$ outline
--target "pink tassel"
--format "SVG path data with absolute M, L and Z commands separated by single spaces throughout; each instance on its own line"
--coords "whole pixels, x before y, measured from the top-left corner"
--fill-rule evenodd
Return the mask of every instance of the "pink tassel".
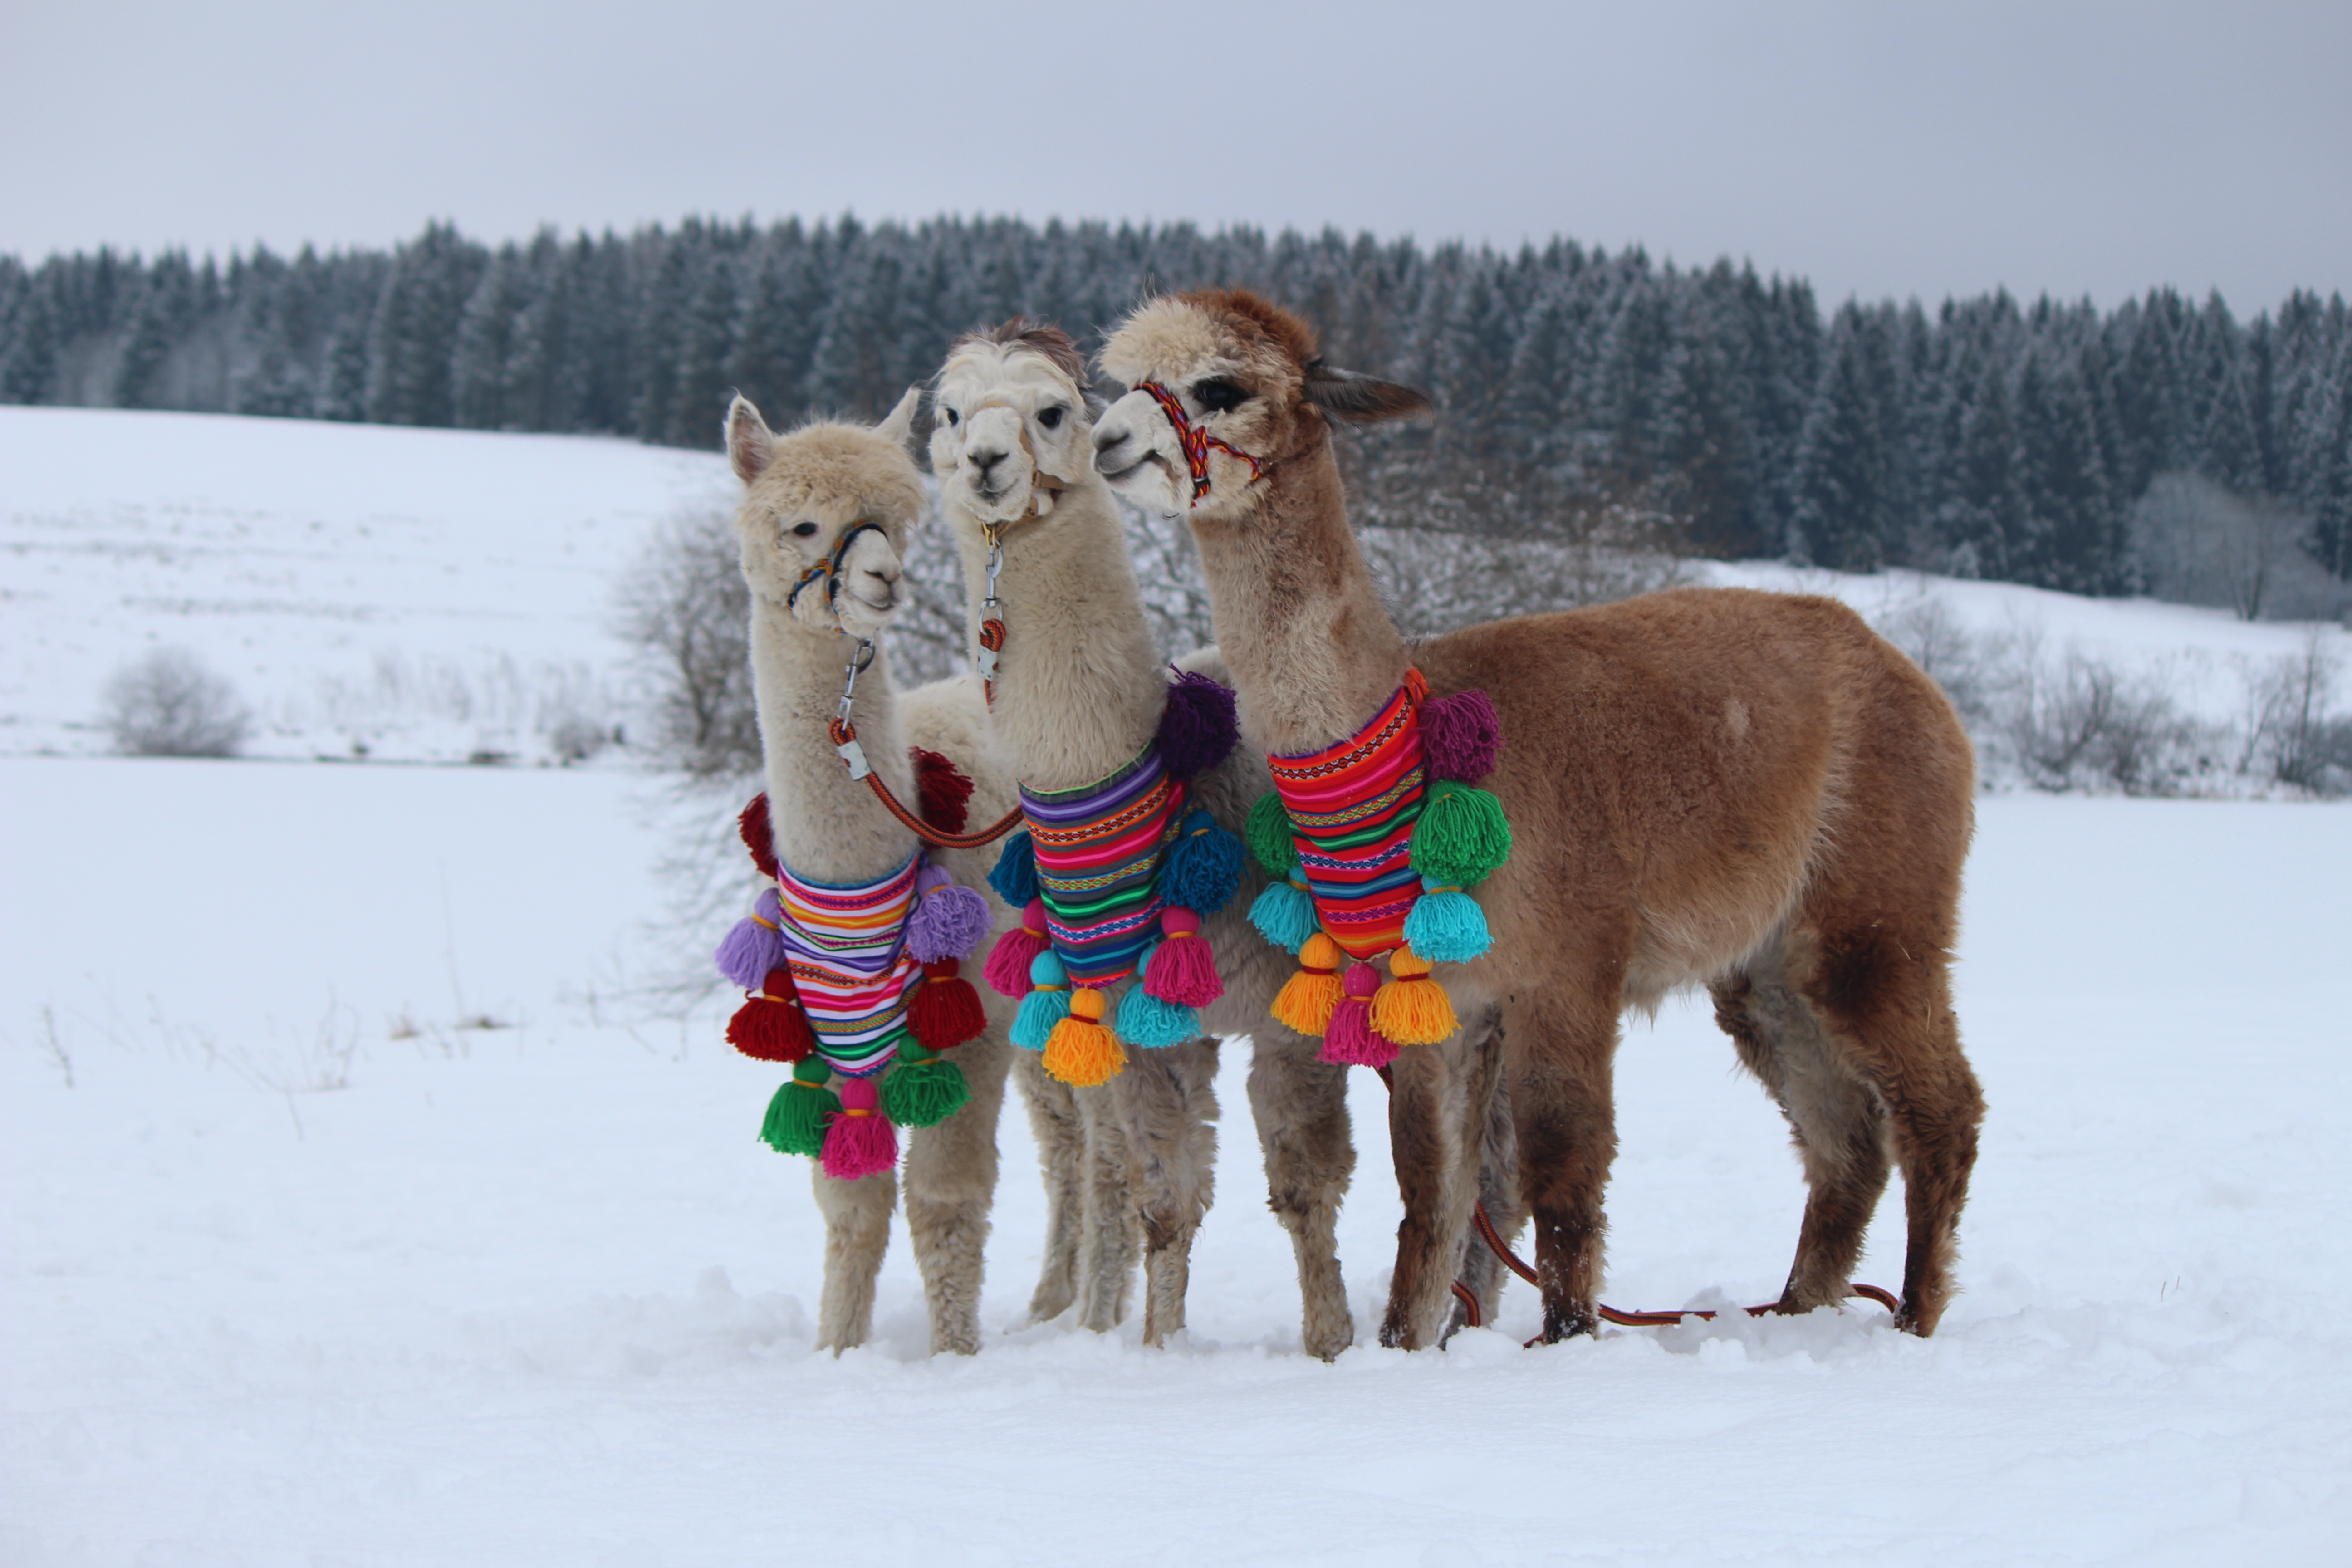
M 1144 991 L 1154 998 L 1181 1005 L 1203 1007 L 1225 994 L 1208 942 L 1198 935 L 1200 920 L 1196 911 L 1171 905 L 1162 910 L 1161 924 L 1164 939 L 1153 951 L 1143 979 Z
M 1388 1065 L 1398 1055 L 1399 1047 L 1372 1027 L 1370 1000 L 1379 986 L 1379 977 L 1371 964 L 1353 963 L 1342 978 L 1343 996 L 1324 1036 L 1319 1059 L 1335 1065 L 1379 1068 Z
M 863 1078 L 844 1079 L 837 1088 L 844 1109 L 833 1117 L 822 1147 L 821 1163 L 826 1175 L 847 1182 L 892 1170 L 898 1159 L 896 1129 L 880 1110 L 875 1083 Z
M 1000 935 L 983 966 L 983 978 L 992 988 L 1007 997 L 1024 997 L 1031 989 L 1030 965 L 1033 960 L 1049 947 L 1043 899 L 1033 900 L 1024 912 L 1020 928 Z

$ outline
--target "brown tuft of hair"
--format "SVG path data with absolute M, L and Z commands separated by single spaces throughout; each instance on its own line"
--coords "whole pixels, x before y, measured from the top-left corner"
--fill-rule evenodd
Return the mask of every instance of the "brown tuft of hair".
M 1180 300 L 1233 321 L 1235 317 L 1255 327 L 1303 369 L 1318 357 L 1318 337 L 1312 327 L 1298 316 L 1247 289 L 1214 288 L 1192 291 L 1178 296 Z
M 987 343 L 999 346 L 1025 349 L 1045 358 L 1082 390 L 1088 384 L 1084 357 L 1076 342 L 1060 327 L 1019 314 L 992 328 L 970 332 L 956 340 L 951 350 L 973 343 Z

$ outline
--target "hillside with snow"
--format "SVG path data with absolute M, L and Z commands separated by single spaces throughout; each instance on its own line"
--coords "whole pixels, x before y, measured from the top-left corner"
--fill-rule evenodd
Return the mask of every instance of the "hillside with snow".
M 1223 1047 L 1218 1200 L 1196 1245 L 1188 1342 L 1166 1352 L 1021 1317 L 1039 1265 L 1045 1205 L 1024 1117 L 1007 1114 L 978 1358 L 932 1362 L 903 1227 L 884 1268 L 875 1344 L 836 1360 L 811 1347 L 823 1236 L 804 1168 L 755 1138 L 777 1072 L 724 1047 L 720 1001 L 681 1011 L 650 981 L 697 963 L 721 933 L 668 914 L 675 807 L 625 744 L 586 767 L 553 767 L 549 702 L 626 726 L 634 700 L 613 584 L 665 516 L 725 500 L 717 458 L 599 440 L 9 407 L 0 416 L 0 1564 L 704 1564 L 756 1560 L 1174 1565 L 1607 1563 L 2336 1563 L 2352 1540 L 2352 1089 L 2338 982 L 2352 939 L 2352 808 L 2242 779 L 2243 799 L 2151 800 L 2002 788 L 1980 802 L 1956 984 L 1963 1037 L 1990 1103 L 1952 1309 L 1933 1341 L 1895 1335 L 1878 1310 L 1632 1331 L 1526 1352 L 1537 1306 L 1514 1284 L 1496 1325 L 1415 1357 L 1373 1348 L 1399 1213 L 1378 1080 L 1352 1086 L 1358 1169 L 1339 1234 L 1359 1344 L 1328 1367 L 1302 1354 L 1290 1244 L 1265 1208 L 1239 1038 Z M 1695 999 L 1626 1026 L 1604 1298 L 1622 1307 L 1706 1306 L 1777 1294 L 1804 1194 L 1782 1123 Z M 2024 643 L 2172 692 L 2178 714 L 2221 726 L 2263 671 L 2345 634 L 1983 584 L 1713 566 L 1714 580 L 1831 592 L 1997 688 Z M 110 671 L 163 644 L 193 648 L 256 710 L 255 757 L 517 764 L 325 767 L 113 757 L 97 717 Z M 1901 1184 L 1882 1201 L 1860 1278 L 1900 1282 Z

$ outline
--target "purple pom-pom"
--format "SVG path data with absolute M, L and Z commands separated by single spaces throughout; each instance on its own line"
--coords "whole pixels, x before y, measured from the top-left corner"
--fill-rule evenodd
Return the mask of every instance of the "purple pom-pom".
M 910 917 L 907 928 L 907 948 L 919 963 L 930 963 L 951 958 L 960 960 L 970 955 L 993 926 L 992 917 L 984 899 L 974 890 L 950 882 L 923 897 Z
M 1470 689 L 1443 698 L 1426 699 L 1420 707 L 1419 724 L 1426 767 L 1433 778 L 1473 783 L 1492 772 L 1504 740 L 1499 719 L 1483 689 Z
M 1202 673 L 1181 671 L 1170 689 L 1155 743 L 1171 777 L 1191 778 L 1222 764 L 1239 741 L 1234 692 Z
M 754 907 L 758 916 L 771 924 L 749 918 L 738 921 L 713 955 L 719 972 L 747 992 L 759 991 L 771 970 L 786 966 L 786 955 L 781 934 L 771 927 L 781 920 L 778 894 L 772 889 L 761 892 Z

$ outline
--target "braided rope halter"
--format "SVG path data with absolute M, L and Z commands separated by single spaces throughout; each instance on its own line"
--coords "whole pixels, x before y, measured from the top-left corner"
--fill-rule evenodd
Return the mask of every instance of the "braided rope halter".
M 1192 487 L 1192 506 L 1196 507 L 1212 487 L 1208 468 L 1208 452 L 1213 447 L 1248 465 L 1253 482 L 1264 478 L 1264 468 L 1259 459 L 1208 432 L 1187 416 L 1180 401 L 1163 384 L 1146 381 L 1136 384 L 1136 390 L 1145 392 L 1154 399 L 1170 423 L 1186 459 Z
M 851 721 L 856 678 L 873 663 L 876 653 L 873 638 L 861 637 L 845 666 L 844 689 L 834 718 L 828 722 L 828 734 L 853 780 L 862 780 L 896 820 L 927 844 L 944 848 L 974 848 L 992 843 L 1019 825 L 1023 814 L 1018 805 L 998 823 L 974 833 L 953 834 L 936 829 L 898 800 L 866 757 Z M 824 582 L 825 605 L 840 627 L 836 604 L 840 567 L 852 542 L 866 531 L 885 532 L 878 523 L 863 519 L 844 532 L 833 548 L 800 576 L 786 599 L 788 612 L 804 588 L 822 576 Z

